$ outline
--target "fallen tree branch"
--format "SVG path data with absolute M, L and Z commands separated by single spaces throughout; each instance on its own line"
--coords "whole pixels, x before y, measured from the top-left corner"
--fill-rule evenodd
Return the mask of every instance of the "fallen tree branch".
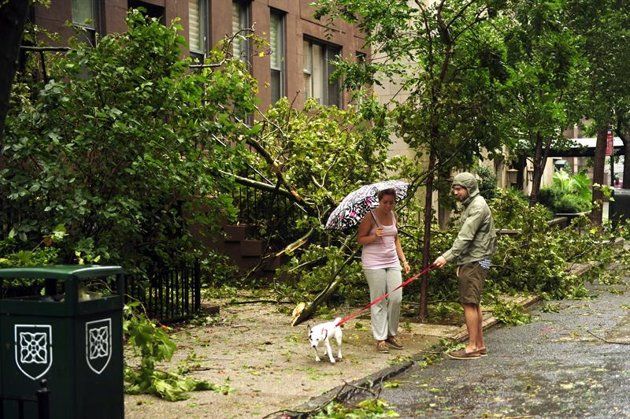
M 610 344 L 629 345 L 630 343 L 630 342 L 626 342 L 612 341 L 608 340 L 597 335 L 593 333 L 589 330 L 587 330 L 587 332 L 596 338 L 606 343 Z
M 243 305 L 248 304 L 263 303 L 284 304 L 293 304 L 293 302 L 289 301 L 282 301 L 267 299 L 260 299 L 256 300 L 251 300 L 237 301 L 231 302 L 227 305 Z
M 335 273 L 326 287 L 297 317 L 292 323 L 293 327 L 309 319 L 315 312 L 317 308 L 322 302 L 326 301 L 337 288 L 342 280 L 339 276 L 343 270 L 354 258 L 358 252 L 358 247 L 342 264 Z

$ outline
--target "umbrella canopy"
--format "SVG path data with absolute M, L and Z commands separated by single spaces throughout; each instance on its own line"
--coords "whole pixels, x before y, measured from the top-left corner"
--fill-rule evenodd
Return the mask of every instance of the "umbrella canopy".
M 390 189 L 394 189 L 396 193 L 396 197 L 397 201 L 404 199 L 407 194 L 409 183 L 398 180 L 390 180 L 363 186 L 347 195 L 331 214 L 328 219 L 325 228 L 335 230 L 344 230 L 358 224 L 368 212 L 378 206 L 378 193 L 383 190 Z

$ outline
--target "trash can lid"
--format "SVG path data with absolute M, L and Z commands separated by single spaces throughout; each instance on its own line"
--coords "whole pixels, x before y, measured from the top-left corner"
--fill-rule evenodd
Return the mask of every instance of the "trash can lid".
M 78 265 L 52 265 L 50 266 L 45 266 L 25 267 L 0 269 L 0 278 L 41 278 L 68 279 L 73 277 L 82 278 L 100 277 L 119 274 L 123 274 L 124 272 L 121 266 Z

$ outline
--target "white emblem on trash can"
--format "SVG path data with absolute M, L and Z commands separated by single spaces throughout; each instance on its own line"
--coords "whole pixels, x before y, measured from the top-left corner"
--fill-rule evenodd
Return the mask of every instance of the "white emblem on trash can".
M 85 325 L 86 343 L 86 362 L 90 369 L 97 374 L 101 374 L 106 368 L 111 358 L 112 353 L 111 318 L 108 318 L 87 322 Z
M 21 372 L 32 380 L 37 380 L 46 374 L 51 367 L 53 362 L 52 339 L 52 325 L 14 324 L 14 337 L 15 357 L 16 365 Z

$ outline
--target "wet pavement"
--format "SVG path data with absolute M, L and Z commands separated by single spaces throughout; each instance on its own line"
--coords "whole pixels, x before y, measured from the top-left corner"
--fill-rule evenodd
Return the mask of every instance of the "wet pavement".
M 533 322 L 527 325 L 498 327 L 486 333 L 487 357 L 463 361 L 446 359 L 423 369 L 416 366 L 394 379 L 380 394 L 401 417 L 483 417 L 526 416 L 559 417 L 630 417 L 630 309 L 628 276 L 625 284 L 593 286 L 592 290 L 597 297 L 587 300 L 551 302 L 538 304 L 532 311 Z

